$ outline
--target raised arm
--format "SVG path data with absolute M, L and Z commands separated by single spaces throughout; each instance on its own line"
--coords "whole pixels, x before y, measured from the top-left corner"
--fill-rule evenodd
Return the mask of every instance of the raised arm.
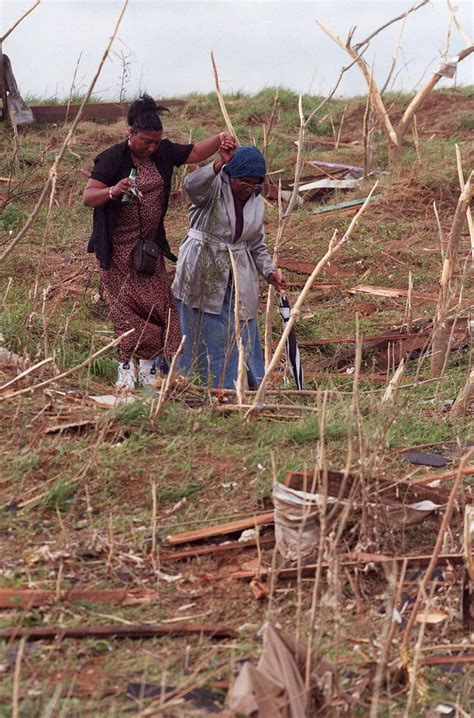
M 235 149 L 236 145 L 235 137 L 226 132 L 222 132 L 219 134 L 196 143 L 186 161 L 186 164 L 198 163 L 208 159 L 221 148 L 228 149 Z

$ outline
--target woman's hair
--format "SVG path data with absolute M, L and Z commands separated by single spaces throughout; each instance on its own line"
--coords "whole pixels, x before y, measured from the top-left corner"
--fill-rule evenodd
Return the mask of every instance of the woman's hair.
M 159 115 L 164 112 L 169 112 L 168 108 L 161 106 L 157 106 L 152 97 L 144 92 L 140 97 L 131 104 L 127 116 L 128 125 L 133 129 L 138 130 L 159 131 L 164 129 Z

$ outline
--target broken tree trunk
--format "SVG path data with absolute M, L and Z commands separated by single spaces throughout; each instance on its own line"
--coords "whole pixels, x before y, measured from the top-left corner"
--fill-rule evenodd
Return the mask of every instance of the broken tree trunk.
M 467 211 L 474 192 L 473 180 L 474 172 L 472 172 L 462 191 L 458 201 L 452 226 L 446 244 L 434 323 L 432 344 L 431 377 L 436 378 L 442 375 L 448 348 L 448 336 L 447 319 L 450 308 L 452 289 L 451 285 L 456 263 L 463 226 L 466 221 Z
M 397 125 L 393 124 L 388 113 L 382 94 L 375 81 L 371 70 L 360 52 L 362 48 L 367 49 L 371 39 L 383 29 L 393 22 L 401 19 L 411 12 L 427 3 L 423 2 L 417 6 L 413 6 L 409 11 L 374 31 L 367 39 L 360 43 L 352 45 L 353 30 L 345 43 L 320 22 L 316 23 L 324 33 L 340 47 L 346 51 L 361 71 L 368 86 L 368 93 L 374 110 L 377 115 L 387 137 L 389 146 L 389 163 L 391 167 L 397 166 L 400 160 L 403 139 L 412 122 L 415 115 L 421 108 L 427 98 L 443 76 L 453 78 L 457 64 L 474 52 L 474 44 L 459 52 L 457 56 L 446 61 L 440 67 L 417 93 L 410 102 Z

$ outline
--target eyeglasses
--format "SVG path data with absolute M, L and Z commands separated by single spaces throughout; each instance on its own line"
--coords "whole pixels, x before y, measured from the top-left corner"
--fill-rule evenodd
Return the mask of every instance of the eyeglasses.
M 253 190 L 263 189 L 263 183 L 254 183 L 245 181 L 239 178 L 234 178 L 236 182 L 244 186 L 252 189 Z

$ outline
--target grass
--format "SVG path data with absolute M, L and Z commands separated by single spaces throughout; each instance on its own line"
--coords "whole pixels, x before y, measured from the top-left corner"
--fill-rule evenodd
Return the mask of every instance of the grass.
M 232 679 L 241 659 L 256 659 L 261 649 L 256 633 L 266 617 L 266 602 L 257 603 L 249 587 L 231 580 L 229 574 L 257 556 L 251 551 L 162 564 L 163 572 L 184 577 L 173 585 L 158 580 L 150 559 L 152 528 L 155 518 L 159 549 L 167 535 L 269 510 L 274 476 L 282 481 L 288 471 L 314 467 L 321 438 L 321 412 L 292 421 L 244 421 L 238 415 L 222 416 L 205 400 L 191 408 L 181 402 L 166 403 L 158 424 L 150 415 L 150 398 L 139 394 L 136 401 L 107 410 L 90 403 L 87 395 L 111 393 L 117 358 L 113 351 L 63 381 L 13 402 L 0 402 L 0 585 L 55 587 L 58 580 L 63 586 L 156 588 L 160 600 L 138 606 L 60 605 L 2 614 L 1 625 L 73 625 L 122 621 L 156 622 L 190 616 L 191 621 L 231 625 L 240 631 L 238 640 L 220 644 L 204 638 L 133 642 L 113 640 L 28 645 L 22 664 L 22 714 L 43 715 L 57 685 L 65 686 L 55 710 L 68 715 L 121 715 L 142 708 L 125 697 L 130 681 L 183 686 L 195 668 L 199 685 Z M 383 199 L 372 206 L 332 266 L 348 274 L 320 276 L 316 286 L 333 281 L 334 289 L 312 293 L 295 329 L 299 340 L 354 336 L 355 314 L 366 299 L 375 305 L 372 314 L 358 316 L 362 335 L 378 334 L 403 320 L 406 301 L 351 295 L 346 291 L 359 282 L 406 288 L 409 269 L 416 287 L 436 292 L 441 263 L 432 204 L 435 200 L 447 233 L 459 193 L 453 142 L 459 139 L 466 167 L 472 150 L 468 106 L 473 88 L 452 92 L 449 115 L 417 116 L 422 164 L 418 163 L 413 141 L 408 133 L 400 172 L 381 180 Z M 72 151 L 65 157 L 46 235 L 46 208 L 0 271 L 3 290 L 0 294 L 0 343 L 36 362 L 45 357 L 45 336 L 56 363 L 33 374 L 33 383 L 80 363 L 112 337 L 105 303 L 91 300 L 101 290 L 93 258 L 85 254 L 92 216 L 81 203 L 84 174 L 99 150 L 123 138 L 123 125 L 80 124 Z M 307 407 L 327 401 L 324 435 L 327 466 L 344 469 L 350 430 L 354 438 L 351 470 L 396 480 L 413 473 L 397 450 L 425 444 L 452 457 L 454 466 L 474 435 L 466 417 L 454 420 L 427 401 L 453 399 L 469 373 L 467 351 L 451 355 L 444 380 L 400 389 L 395 405 L 388 408 L 379 404 L 384 387 L 362 377 L 358 421 L 351 421 L 353 377 L 335 378 L 328 373 L 307 384 L 320 390 L 319 398 L 287 399 Z M 325 658 L 342 657 L 337 669 L 347 690 L 356 693 L 366 668 L 354 645 L 375 645 L 381 634 L 387 585 L 382 576 L 360 573 L 357 578 L 365 615 L 355 612 L 353 588 L 340 572 L 338 605 L 320 624 L 322 652 Z M 19 184 L 0 213 L 0 245 L 5 246 L 29 213 L 67 127 L 34 126 L 21 131 Z M 360 143 L 336 150 L 326 144 L 308 143 L 308 157 L 359 165 L 363 160 L 360 127 L 366 98 L 329 102 L 311 127 L 310 139 L 330 140 L 347 104 L 341 136 Z M 284 247 L 285 258 L 317 262 L 335 228 L 342 234 L 350 221 L 346 216 L 318 217 L 307 202 L 291 217 Z M 167 135 L 179 141 L 202 138 L 223 128 L 214 92 L 206 96 L 191 95 L 165 118 Z M 279 105 L 269 147 L 270 166 L 292 177 L 298 119 L 296 94 L 278 87 Z M 271 115 L 276 89 L 269 87 L 250 97 L 238 92 L 225 99 L 242 141 L 262 141 L 262 125 Z M 416 550 L 433 545 L 437 519 L 417 530 L 354 534 L 364 549 Z M 277 582 L 274 619 L 294 634 L 298 602 L 294 584 Z M 414 715 L 422 715 L 432 702 L 450 699 L 451 683 L 437 680 L 441 672 L 431 670 L 427 698 L 419 701 Z M 187 227 L 186 205 L 171 204 L 167 218 L 168 236 L 176 249 Z M 323 358 L 336 357 L 349 346 L 335 343 L 302 352 L 306 373 Z M 0 652 L 0 664 L 8 663 L 0 690 L 0 704 L 10 702 L 15 651 Z M 0 174 L 10 171 L 12 144 L 7 128 L 0 128 Z M 53 551 L 66 549 L 70 557 L 47 563 L 33 558 L 43 544 Z M 274 206 L 266 211 L 266 238 L 272 247 L 279 213 Z M 82 419 L 91 421 L 83 430 L 46 433 L 49 427 Z M 313 583 L 303 582 L 302 626 L 306 630 Z M 382 134 L 375 137 L 377 166 L 386 167 L 386 143 Z M 167 715 L 197 718 L 201 713 L 188 704 L 170 709 Z M 404 695 L 401 687 L 390 697 L 395 715 L 402 711 Z M 434 305 L 415 304 L 416 318 L 431 319 Z M 457 619 L 450 623 L 449 641 L 461 640 L 462 630 Z M 320 97 L 303 97 L 306 112 L 318 104 Z M 364 365 L 377 360 L 377 352 L 363 350 Z M 36 496 L 43 497 L 22 510 L 16 504 Z M 324 580 L 321 607 L 332 599 Z M 152 483 L 156 483 L 157 517 L 152 510 Z M 428 362 L 420 365 L 420 379 L 428 379 Z M 15 375 L 0 367 L 2 384 Z M 411 382 L 418 367 L 415 362 L 406 370 Z M 400 110 L 408 98 L 392 97 Z M 281 324 L 275 319 L 274 338 L 280 337 Z M 271 551 L 263 550 L 264 565 L 271 561 Z M 365 193 L 373 183 L 368 181 L 356 194 Z M 354 535 L 344 535 L 350 549 Z M 51 287 L 43 306 L 43 290 Z M 452 601 L 455 589 L 442 600 Z M 451 530 L 456 541 L 458 523 Z

